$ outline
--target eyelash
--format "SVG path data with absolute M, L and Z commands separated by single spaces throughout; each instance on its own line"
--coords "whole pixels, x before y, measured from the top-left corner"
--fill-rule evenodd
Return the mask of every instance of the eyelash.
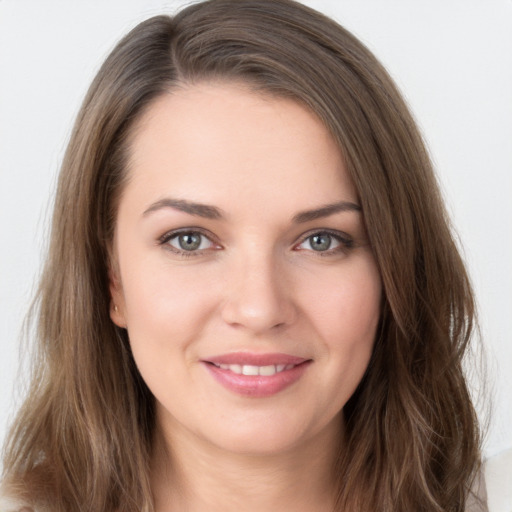
M 297 248 L 309 239 L 315 236 L 329 235 L 339 243 L 337 247 L 323 251 L 316 251 L 313 249 L 302 249 L 321 257 L 325 257 L 347 252 L 354 248 L 355 244 L 353 239 L 345 233 L 338 231 L 326 229 L 311 231 L 301 236 L 300 241 L 292 247 L 295 250 L 302 250 Z M 199 256 L 211 249 L 201 249 L 188 251 L 179 249 L 169 244 L 170 241 L 182 235 L 199 235 L 206 238 L 214 245 L 218 245 L 210 234 L 199 228 L 186 228 L 175 230 L 168 232 L 161 236 L 158 240 L 159 245 L 166 246 L 165 248 L 178 255 L 185 258 Z
M 186 251 L 187 250 L 181 250 L 169 244 L 171 240 L 180 236 L 181 235 L 199 235 L 206 238 L 214 245 L 218 245 L 213 239 L 212 235 L 199 228 L 184 228 L 167 232 L 158 239 L 159 245 L 165 246 L 166 249 L 184 258 L 193 257 L 202 255 L 206 249 Z
M 355 247 L 354 240 L 348 235 L 346 233 L 334 230 L 324 229 L 318 230 L 311 231 L 303 235 L 300 242 L 294 246 L 294 249 L 301 245 L 309 239 L 315 236 L 327 235 L 336 240 L 339 244 L 337 247 L 323 251 L 316 251 L 312 249 L 308 251 L 322 257 L 326 257 L 348 252 Z

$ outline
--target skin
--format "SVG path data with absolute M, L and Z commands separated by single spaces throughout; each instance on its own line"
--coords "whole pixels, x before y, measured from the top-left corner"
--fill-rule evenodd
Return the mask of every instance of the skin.
M 112 321 L 127 329 L 136 364 L 156 399 L 158 431 L 151 470 L 157 512 L 176 510 L 295 510 L 331 510 L 333 499 L 332 467 L 343 430 L 341 411 L 362 378 L 370 359 L 380 313 L 381 281 L 365 231 L 362 213 L 356 209 L 319 214 L 319 218 L 296 220 L 297 214 L 343 201 L 357 205 L 358 197 L 339 150 L 321 122 L 297 102 L 257 94 L 240 84 L 212 83 L 181 87 L 158 98 L 137 123 L 130 146 L 128 182 L 120 200 L 114 244 L 115 261 L 111 271 Z M 280 352 L 311 360 L 298 382 L 266 398 L 240 395 L 220 385 L 205 367 L 207 358 L 241 351 L 256 354 Z M 169 198 L 210 205 L 219 210 L 221 218 L 207 218 L 161 203 Z M 174 230 L 200 231 L 200 249 L 184 252 Z M 332 233 L 328 250 L 313 250 L 312 234 Z

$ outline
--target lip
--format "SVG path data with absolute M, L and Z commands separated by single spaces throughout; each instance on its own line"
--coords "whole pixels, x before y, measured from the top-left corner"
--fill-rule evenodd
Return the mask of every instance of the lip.
M 217 364 L 231 364 L 250 365 L 261 366 L 282 364 L 287 365 L 291 364 L 298 365 L 307 361 L 307 359 L 282 353 L 263 353 L 261 354 L 245 352 L 238 352 L 236 353 L 230 353 L 216 356 L 205 359 L 202 361 Z
M 215 356 L 201 361 L 206 369 L 213 378 L 231 392 L 244 396 L 258 398 L 270 397 L 284 390 L 299 380 L 312 362 L 313 360 L 281 353 L 258 354 L 243 352 Z M 217 365 L 264 366 L 277 365 L 289 366 L 293 365 L 292 368 L 282 370 L 272 375 L 247 375 L 235 373 L 228 369 L 222 369 Z

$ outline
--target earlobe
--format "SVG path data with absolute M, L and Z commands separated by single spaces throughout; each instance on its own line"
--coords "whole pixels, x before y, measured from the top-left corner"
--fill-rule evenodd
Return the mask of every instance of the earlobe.
M 121 311 L 117 305 L 117 304 L 112 303 L 110 309 L 110 316 L 113 323 L 119 327 L 124 328 L 126 328 L 126 323 L 124 314 Z
M 122 287 L 116 271 L 110 267 L 109 272 L 109 288 L 111 300 L 110 303 L 110 317 L 113 323 L 119 327 L 126 328 L 126 322 L 124 310 L 125 310 L 124 303 L 124 299 L 122 291 Z

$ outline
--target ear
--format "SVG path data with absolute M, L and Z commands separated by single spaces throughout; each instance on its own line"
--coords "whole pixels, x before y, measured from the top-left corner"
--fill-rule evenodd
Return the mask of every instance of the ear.
M 116 265 L 110 265 L 108 274 L 109 276 L 109 288 L 111 300 L 110 303 L 110 317 L 114 324 L 122 328 L 126 328 L 127 325 L 125 315 L 125 304 L 124 295 L 120 279 L 118 270 Z

